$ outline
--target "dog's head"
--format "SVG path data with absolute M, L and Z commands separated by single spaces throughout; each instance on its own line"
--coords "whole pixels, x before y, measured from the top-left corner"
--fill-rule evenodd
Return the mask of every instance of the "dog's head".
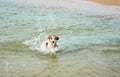
M 49 36 L 48 38 L 52 44 L 56 44 L 57 40 L 59 40 L 59 37 L 54 35 Z

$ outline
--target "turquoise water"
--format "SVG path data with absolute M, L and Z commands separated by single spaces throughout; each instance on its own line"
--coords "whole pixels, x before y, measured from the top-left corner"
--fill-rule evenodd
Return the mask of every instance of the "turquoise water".
M 0 77 L 119 77 L 120 75 L 120 21 L 120 14 L 101 15 L 97 13 L 98 14 L 90 14 L 85 11 L 81 10 L 80 11 L 76 10 L 61 9 L 53 8 L 42 7 L 26 6 L 21 5 L 17 3 L 11 2 L 7 2 L 1 1 L 0 6 L 0 70 Z M 55 55 L 46 55 L 42 53 L 37 49 L 43 41 L 47 40 L 47 35 L 55 35 L 59 36 L 60 40 L 58 42 L 59 46 L 62 50 Z

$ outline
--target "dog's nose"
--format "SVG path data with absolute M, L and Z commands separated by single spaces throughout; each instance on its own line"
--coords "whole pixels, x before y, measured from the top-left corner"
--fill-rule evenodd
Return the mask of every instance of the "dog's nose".
M 53 43 L 55 42 L 53 41 L 52 41 Z

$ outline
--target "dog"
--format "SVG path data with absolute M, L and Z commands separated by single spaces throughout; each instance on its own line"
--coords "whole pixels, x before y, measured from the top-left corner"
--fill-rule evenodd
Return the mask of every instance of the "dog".
M 40 47 L 41 48 L 41 52 L 42 51 L 45 53 L 54 53 L 55 54 L 59 49 L 57 43 L 57 42 L 59 39 L 59 37 L 54 35 L 50 35 L 52 36 L 49 36 L 47 41 L 43 42 Z

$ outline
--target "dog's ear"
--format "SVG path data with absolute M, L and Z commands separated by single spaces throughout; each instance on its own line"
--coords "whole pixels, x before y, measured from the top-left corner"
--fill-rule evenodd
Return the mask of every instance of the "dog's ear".
M 50 41 L 51 36 L 49 36 L 48 38 Z
M 56 37 L 57 40 L 59 40 L 59 37 Z

